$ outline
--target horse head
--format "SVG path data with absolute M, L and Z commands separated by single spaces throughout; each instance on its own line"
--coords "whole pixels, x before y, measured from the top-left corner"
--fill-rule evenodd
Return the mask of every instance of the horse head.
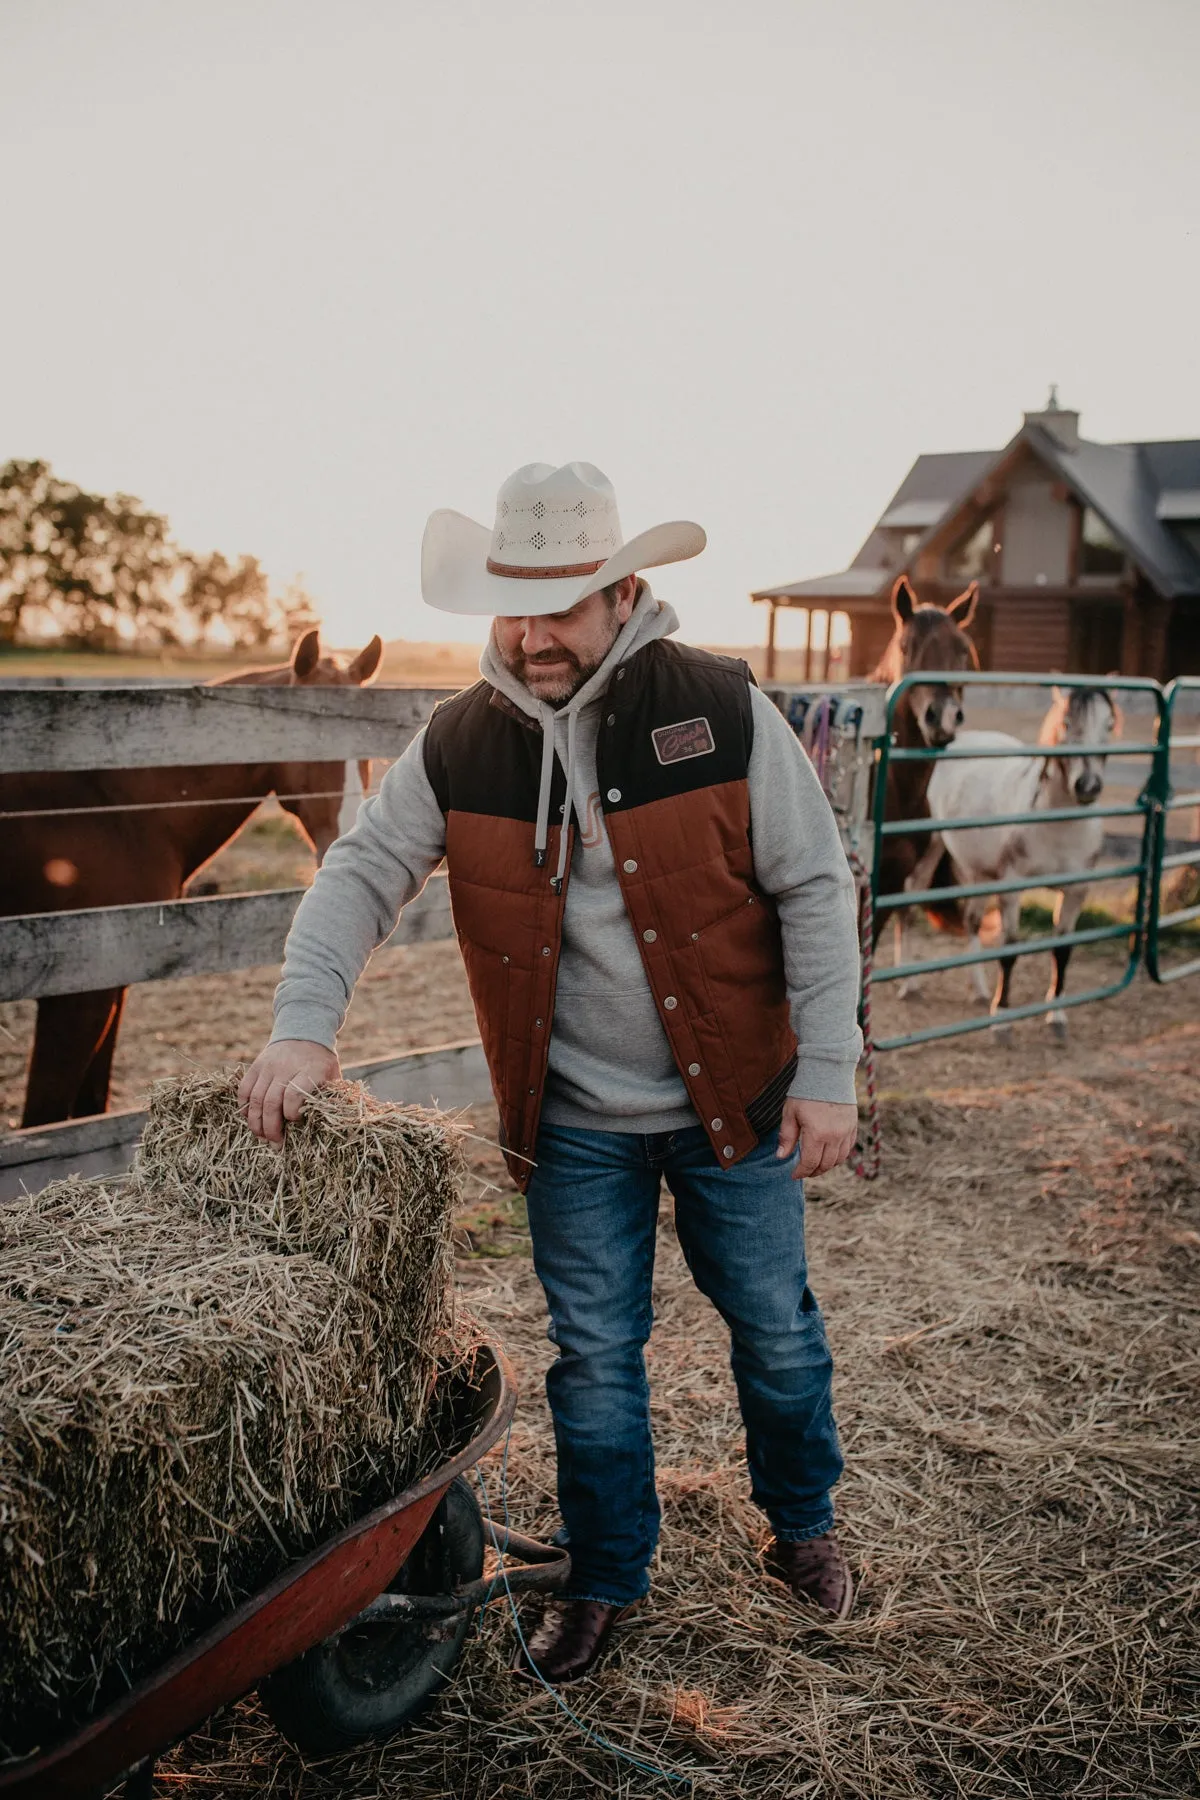
M 1058 747 L 1060 754 L 1047 758 L 1046 771 L 1053 769 L 1061 786 L 1061 798 L 1066 804 L 1093 805 L 1103 790 L 1106 758 L 1102 751 L 1080 755 L 1065 754 L 1072 745 L 1105 745 L 1121 731 L 1121 716 L 1109 689 L 1098 685 L 1061 690 L 1053 688 L 1053 703 L 1043 722 L 1039 736 L 1039 743 Z
M 978 654 L 965 629 L 972 621 L 978 598 L 978 584 L 974 582 L 945 608 L 919 601 L 906 576 L 901 575 L 894 585 L 891 600 L 895 631 L 874 678 L 892 684 L 904 676 L 923 670 L 942 672 L 979 669 Z M 930 748 L 942 748 L 951 743 L 963 722 L 962 686 L 940 681 L 913 684 L 904 694 L 897 722 L 899 739 L 919 737 Z
M 342 807 L 348 798 L 354 798 L 352 777 L 356 773 L 362 794 L 370 787 L 370 760 L 360 760 L 355 766 L 330 761 L 281 763 L 274 770 L 273 787 L 283 808 L 296 819 L 315 851 L 319 865 L 340 832 Z M 382 657 L 382 639 L 377 635 L 347 664 L 321 650 L 319 632 L 314 628 L 298 637 L 287 665 L 245 672 L 229 679 L 233 682 L 277 686 L 310 686 L 360 687 L 375 679 Z
M 283 772 L 282 792 L 295 797 L 279 801 L 297 820 L 314 847 L 319 866 L 344 824 L 341 815 L 355 769 L 344 765 L 342 787 L 329 777 L 338 766 L 325 763 L 288 764 Z M 345 667 L 335 656 L 321 654 L 319 634 L 315 629 L 305 633 L 296 641 L 290 662 L 290 685 L 360 687 L 375 679 L 382 658 L 383 642 L 377 634 Z M 366 793 L 370 786 L 370 760 L 361 760 L 356 764 L 361 793 Z

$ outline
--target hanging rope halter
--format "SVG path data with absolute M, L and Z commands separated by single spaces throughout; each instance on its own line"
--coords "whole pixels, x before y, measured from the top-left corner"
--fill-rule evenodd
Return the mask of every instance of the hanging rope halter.
M 877 1061 L 871 1021 L 871 993 L 874 947 L 873 908 L 869 872 L 856 852 L 847 850 L 847 859 L 857 887 L 862 988 L 861 1023 L 864 1046 L 862 1059 L 866 1086 L 867 1118 L 865 1135 L 849 1157 L 849 1166 L 856 1175 L 867 1180 L 875 1180 L 880 1173 L 882 1132 L 878 1092 Z M 811 758 L 823 790 L 828 795 L 827 776 L 833 708 L 831 697 L 826 696 L 817 702 L 810 728 Z
M 871 1020 L 871 994 L 874 946 L 873 910 L 869 874 L 858 855 L 850 851 L 848 859 L 858 892 L 862 987 L 861 1022 L 864 1043 L 863 1060 L 867 1105 L 866 1135 L 851 1154 L 849 1165 L 856 1175 L 867 1180 L 874 1180 L 880 1173 L 882 1133 L 877 1075 L 877 1060 Z

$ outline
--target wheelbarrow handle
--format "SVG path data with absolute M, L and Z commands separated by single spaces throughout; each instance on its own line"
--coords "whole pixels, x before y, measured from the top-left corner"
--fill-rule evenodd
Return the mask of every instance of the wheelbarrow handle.
M 545 1544 L 504 1527 L 489 1528 L 488 1537 L 502 1556 L 514 1555 L 522 1559 L 520 1566 L 505 1569 L 456 1587 L 451 1594 L 429 1595 L 384 1592 L 326 1641 L 332 1644 L 347 1632 L 365 1625 L 403 1620 L 456 1620 L 462 1613 L 512 1593 L 553 1590 L 567 1582 L 571 1564 L 569 1551 Z

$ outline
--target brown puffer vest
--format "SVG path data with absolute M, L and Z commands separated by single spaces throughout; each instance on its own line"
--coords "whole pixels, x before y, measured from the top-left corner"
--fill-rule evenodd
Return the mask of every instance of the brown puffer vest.
M 777 1125 L 796 1064 L 776 908 L 754 879 L 747 776 L 753 733 L 747 664 L 658 639 L 618 666 L 604 696 L 597 759 L 601 802 L 618 880 L 676 1064 L 718 1159 L 731 1166 Z M 483 681 L 435 710 L 424 743 L 426 773 L 446 819 L 446 857 L 454 919 L 499 1110 L 510 1172 L 522 1191 L 528 1183 L 545 1082 L 566 892 L 555 891 L 559 827 L 552 827 L 545 866 L 535 860 L 534 841 L 542 751 L 541 728 Z M 566 779 L 555 759 L 550 817 L 561 817 Z

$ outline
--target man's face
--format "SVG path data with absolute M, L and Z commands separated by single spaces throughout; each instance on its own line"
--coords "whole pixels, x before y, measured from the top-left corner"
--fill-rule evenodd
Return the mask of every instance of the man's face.
M 568 702 L 600 666 L 633 608 L 637 591 L 637 576 L 628 576 L 609 591 L 595 592 L 564 613 L 536 616 L 496 616 L 493 629 L 497 651 L 503 664 L 539 700 L 557 708 Z

